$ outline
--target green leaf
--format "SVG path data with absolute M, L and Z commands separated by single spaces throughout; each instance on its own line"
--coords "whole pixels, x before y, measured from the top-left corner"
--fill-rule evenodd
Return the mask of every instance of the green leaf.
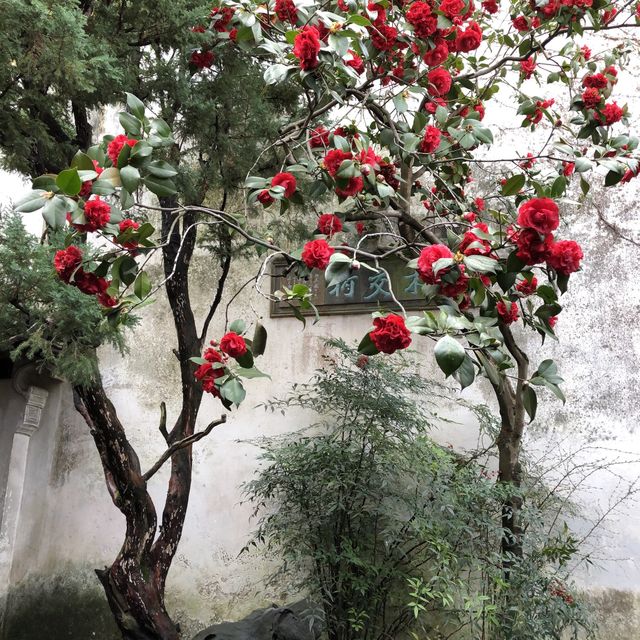
M 566 293 L 568 286 L 569 278 L 570 278 L 569 274 L 557 274 L 557 282 L 558 288 L 561 293 Z
M 139 119 L 134 116 L 130 114 L 122 111 L 119 115 L 119 121 L 121 125 L 125 131 L 128 135 L 136 137 L 142 135 L 142 123 Z
M 551 197 L 559 197 L 563 195 L 566 189 L 567 183 L 566 179 L 563 175 L 559 175 L 555 180 L 552 185 L 551 190 Z
M 516 174 L 507 179 L 506 183 L 502 187 L 502 194 L 506 196 L 515 195 L 524 187 L 526 180 L 525 174 Z
M 238 378 L 232 377 L 227 380 L 220 388 L 220 392 L 223 398 L 239 406 L 246 396 L 246 391 Z
M 475 368 L 472 359 L 466 354 L 464 359 L 458 370 L 454 372 L 454 376 L 461 386 L 461 390 L 462 390 L 472 385 L 475 379 Z
M 130 155 L 130 163 L 140 166 L 144 161 L 144 159 L 150 156 L 153 152 L 153 148 L 150 144 L 143 140 L 139 140 L 134 146 L 131 150 Z
M 496 386 L 500 384 L 500 375 L 498 371 L 495 366 L 483 352 L 477 351 L 477 356 L 481 363 L 484 369 L 487 376 L 492 384 Z
M 70 168 L 59 173 L 56 179 L 56 184 L 66 195 L 73 196 L 77 195 L 80 191 L 82 187 L 82 182 L 76 168 Z
M 254 359 L 252 354 L 250 350 L 247 350 L 243 355 L 235 359 L 241 367 L 245 369 L 251 369 L 254 365 Z
M 355 24 L 361 26 L 371 26 L 371 21 L 362 15 L 354 14 L 355 15 L 350 15 L 349 20 L 348 18 L 347 23 Z
M 351 271 L 350 262 L 352 261 L 347 262 L 332 261 L 325 270 L 325 280 L 329 288 L 344 281 L 350 276 Z
M 65 225 L 68 208 L 66 200 L 60 196 L 55 196 L 48 200 L 44 206 L 42 213 L 43 217 L 51 229 L 61 229 Z
M 244 333 L 246 329 L 246 325 L 245 321 L 241 319 L 238 319 L 231 322 L 229 326 L 229 331 L 239 334 L 239 335 Z
M 587 158 L 583 157 L 579 157 L 575 159 L 575 171 L 579 173 L 585 172 L 590 170 L 593 166 L 592 162 Z
M 534 419 L 536 414 L 537 406 L 537 396 L 534 390 L 530 385 L 526 385 L 523 390 L 523 404 L 526 411 L 529 417 L 531 423 Z
M 499 263 L 495 259 L 480 255 L 472 255 L 470 256 L 465 256 L 464 263 L 467 267 L 473 271 L 480 273 L 495 273 L 500 267 Z
M 147 166 L 148 171 L 153 175 L 160 178 L 170 178 L 176 176 L 178 172 L 173 166 L 168 163 L 164 161 L 159 160 L 151 163 Z
M 56 183 L 56 174 L 46 174 L 36 177 L 32 182 L 32 188 L 35 190 L 40 190 L 54 192 L 54 193 L 60 191 Z
M 360 342 L 358 346 L 358 352 L 367 355 L 375 355 L 379 353 L 379 351 L 372 341 L 369 333 L 367 333 Z
M 509 254 L 506 264 L 507 271 L 512 272 L 519 272 L 527 266 L 526 263 L 517 256 L 517 250 L 515 250 Z
M 266 346 L 267 338 L 267 332 L 264 326 L 260 323 L 256 323 L 252 344 L 252 349 L 255 356 L 259 356 L 263 354 L 265 350 Z
M 134 293 L 138 298 L 142 300 L 148 296 L 151 290 L 151 283 L 150 279 L 148 275 L 145 271 L 140 271 L 137 276 L 134 285 Z
M 133 94 L 126 92 L 127 100 L 127 105 L 132 114 L 137 118 L 142 121 L 144 119 L 145 111 L 145 106 L 143 102 Z
M 70 166 L 79 170 L 94 170 L 94 166 L 91 158 L 86 154 L 81 151 L 78 151 L 73 158 Z
M 440 369 L 444 372 L 447 377 L 456 371 L 462 364 L 466 355 L 463 346 L 455 339 L 447 335 L 438 340 L 434 349 L 434 354 Z
M 291 67 L 283 64 L 273 64 L 268 66 L 264 74 L 264 79 L 265 83 L 269 85 L 273 84 L 277 84 L 284 81 L 288 74 L 290 69 L 295 69 L 295 67 Z
M 119 169 L 114 167 L 110 167 L 103 170 L 96 182 L 106 182 L 110 184 L 114 187 L 118 187 L 121 186 L 121 182 Z
M 263 377 L 271 379 L 269 375 L 259 370 L 255 366 L 248 368 L 240 368 L 235 372 L 240 376 L 250 379 L 259 378 Z
M 129 193 L 133 193 L 137 189 L 140 179 L 140 174 L 137 168 L 129 165 L 123 167 L 120 171 L 120 176 L 122 184 Z
M 16 203 L 14 210 L 21 213 L 30 213 L 41 209 L 48 200 L 41 195 L 45 192 L 39 190 L 37 191 L 33 191 Z
M 175 184 L 169 179 L 153 177 L 144 177 L 143 182 L 150 191 L 159 197 L 169 196 L 175 194 L 177 191 Z
M 497 274 L 496 279 L 498 283 L 501 288 L 505 293 L 513 286 L 515 282 L 517 277 L 517 273 L 513 272 L 502 272 Z
M 171 134 L 171 130 L 169 126 L 163 119 L 159 118 L 154 118 L 150 120 L 150 124 L 151 130 L 159 136 L 163 138 L 170 138 Z

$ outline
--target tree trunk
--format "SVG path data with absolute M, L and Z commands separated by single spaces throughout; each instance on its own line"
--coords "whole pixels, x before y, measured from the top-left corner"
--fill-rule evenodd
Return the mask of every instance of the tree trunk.
M 145 581 L 139 567 L 126 568 L 118 559 L 111 567 L 95 571 L 104 589 L 111 610 L 124 640 L 179 640 L 180 635 L 178 626 L 174 624 L 165 608 L 163 594 L 158 591 L 153 584 Z
M 518 375 L 514 386 L 506 378 L 502 378 L 500 384 L 493 386 L 499 404 L 501 419 L 501 428 L 497 442 L 499 457 L 499 470 L 498 481 L 514 489 L 513 493 L 508 493 L 502 506 L 502 525 L 503 529 L 502 546 L 504 574 L 507 579 L 514 560 L 521 557 L 523 552 L 522 537 L 522 528 L 520 522 L 520 513 L 522 506 L 522 499 L 519 491 L 522 479 L 520 455 L 525 422 L 525 414 L 523 394 L 528 376 L 529 361 L 526 355 L 517 344 L 509 327 L 501 323 L 500 328 L 506 347 L 516 362 Z
M 158 588 L 153 579 L 151 550 L 157 527 L 156 511 L 143 478 L 138 458 L 126 437 L 124 429 L 99 380 L 89 386 L 74 388 L 74 400 L 76 408 L 88 424 L 100 457 L 108 490 L 114 503 L 124 515 L 126 520 L 126 532 L 124 541 L 117 557 L 111 566 L 102 570 L 96 570 L 116 622 L 125 640 L 178 640 L 180 633 L 165 609 L 163 589 Z

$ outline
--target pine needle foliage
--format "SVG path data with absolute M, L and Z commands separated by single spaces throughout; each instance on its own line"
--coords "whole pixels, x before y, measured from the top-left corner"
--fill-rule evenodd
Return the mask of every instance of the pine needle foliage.
M 41 244 L 35 236 L 27 232 L 19 215 L 6 214 L 0 218 L 0 352 L 9 353 L 13 361 L 24 360 L 32 361 L 52 375 L 76 383 L 86 383 L 94 377 L 97 371 L 96 348 L 104 344 L 110 344 L 122 353 L 126 350 L 122 328 L 116 328 L 105 322 L 101 308 L 94 296 L 88 296 L 60 281 L 53 267 L 54 252 L 61 246 L 62 238 L 52 238 L 52 245 Z M 133 325 L 138 321 L 132 316 L 127 318 L 124 327 Z

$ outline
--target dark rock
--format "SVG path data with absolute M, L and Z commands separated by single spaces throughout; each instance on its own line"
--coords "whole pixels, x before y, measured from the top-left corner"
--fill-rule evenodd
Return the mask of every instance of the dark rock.
M 256 610 L 240 621 L 234 622 L 225 622 L 211 626 L 197 634 L 193 640 L 318 640 L 321 632 L 320 612 L 310 601 L 304 600 L 285 607 L 272 606 L 265 609 Z

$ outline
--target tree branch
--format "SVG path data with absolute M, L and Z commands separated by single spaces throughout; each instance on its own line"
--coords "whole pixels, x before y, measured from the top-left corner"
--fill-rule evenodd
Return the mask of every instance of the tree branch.
M 202 431 L 195 433 L 176 442 L 172 445 L 163 453 L 155 464 L 146 472 L 141 476 L 146 483 L 150 479 L 175 452 L 196 442 L 205 437 L 217 426 L 226 422 L 227 414 L 223 414 L 218 420 L 212 422 Z

